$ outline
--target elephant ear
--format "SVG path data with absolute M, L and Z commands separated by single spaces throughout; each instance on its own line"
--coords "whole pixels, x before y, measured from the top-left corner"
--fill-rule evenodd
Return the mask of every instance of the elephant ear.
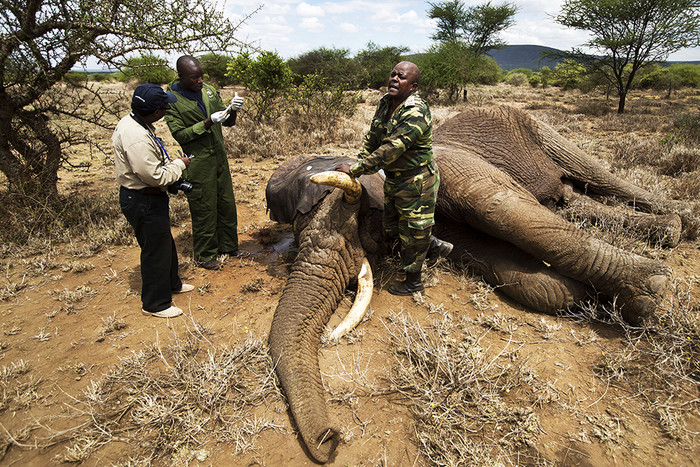
M 316 184 L 309 179 L 312 175 L 322 172 L 332 170 L 338 165 L 344 162 L 351 164 L 355 163 L 356 159 L 348 157 L 316 156 L 303 156 L 286 162 L 275 171 L 268 182 L 266 189 L 266 201 L 271 220 L 281 223 L 292 223 L 297 214 L 306 214 L 329 193 L 335 188 Z M 381 175 L 376 174 L 371 176 L 363 176 L 358 179 L 363 186 L 363 202 L 372 208 L 383 209 L 383 179 Z

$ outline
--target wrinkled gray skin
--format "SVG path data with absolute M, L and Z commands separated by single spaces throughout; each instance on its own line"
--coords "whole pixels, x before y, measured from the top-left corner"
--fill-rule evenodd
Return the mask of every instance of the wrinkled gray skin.
M 450 258 L 472 268 L 494 286 L 528 308 L 551 313 L 571 307 L 597 293 L 617 297 L 624 317 L 635 325 L 651 317 L 670 279 L 671 269 L 664 264 L 619 249 L 594 238 L 563 219 L 549 208 L 569 202 L 593 218 L 623 216 L 627 224 L 649 230 L 651 239 L 672 245 L 677 244 L 682 224 L 678 215 L 630 214 L 600 204 L 580 194 L 581 190 L 612 196 L 652 212 L 663 212 L 676 206 L 614 176 L 551 129 L 509 106 L 486 110 L 474 109 L 450 119 L 434 131 L 434 151 L 441 175 L 434 233 L 456 245 Z M 381 238 L 382 181 L 379 175 L 359 177 L 364 189 L 361 201 L 353 206 L 344 201 L 341 191 L 315 185 L 308 180 L 310 174 L 333 169 L 343 159 L 308 157 L 288 161 L 272 175 L 266 193 L 272 220 L 293 224 L 299 252 L 274 315 L 269 338 L 270 352 L 295 421 L 308 452 L 316 461 L 327 463 L 339 441 L 339 431 L 328 418 L 318 363 L 319 337 L 346 289 L 357 275 L 365 255 L 371 260 L 388 252 Z
M 347 158 L 302 157 L 287 162 L 275 172 L 268 183 L 266 197 L 272 220 L 292 224 L 299 251 L 274 315 L 269 337 L 270 350 L 278 377 L 283 388 L 299 432 L 310 455 L 319 462 L 327 462 L 338 443 L 340 430 L 330 424 L 326 411 L 325 392 L 322 385 L 318 361 L 320 338 L 325 325 L 336 308 L 345 290 L 357 277 L 365 256 L 373 263 L 377 253 L 383 253 L 381 208 L 383 200 L 383 180 L 381 175 L 362 177 L 363 193 L 359 203 L 353 204 L 346 203 L 340 190 L 314 184 L 308 179 L 315 173 L 332 170 L 339 163 L 354 160 Z

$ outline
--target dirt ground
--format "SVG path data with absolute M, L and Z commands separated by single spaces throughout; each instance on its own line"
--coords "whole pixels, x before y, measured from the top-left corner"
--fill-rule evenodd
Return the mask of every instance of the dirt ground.
M 181 278 L 196 287 L 195 292 L 174 296 L 174 304 L 186 310 L 184 316 L 170 320 L 145 317 L 140 312 L 139 246 L 111 246 L 93 254 L 77 244 L 53 245 L 30 256 L 2 258 L 0 285 L 8 291 L 0 302 L 0 361 L 3 395 L 0 411 L 0 435 L 7 449 L 0 465 L 47 465 L 71 460 L 90 465 L 148 465 L 129 430 L 113 436 L 108 443 L 91 446 L 80 430 L 95 417 L 84 410 L 91 388 L 126 358 L 157 346 L 161 370 L 175 365 L 167 350 L 189 340 L 198 342 L 200 361 L 251 339 L 262 352 L 293 253 L 290 228 L 269 221 L 264 197 L 265 183 L 285 155 L 273 159 L 238 158 L 230 160 L 237 202 L 241 248 L 252 254 L 246 258 L 224 258 L 222 270 L 210 271 L 195 267 L 191 259 L 190 221 L 186 218 L 173 228 L 181 259 Z M 673 412 L 676 422 L 684 427 L 684 436 L 671 436 L 661 408 L 626 377 L 607 377 L 599 370 L 625 351 L 627 339 L 621 327 L 594 321 L 542 315 L 523 308 L 475 279 L 442 263 L 430 269 L 428 287 L 422 298 L 390 296 L 385 287 L 392 280 L 391 265 L 377 275 L 370 316 L 349 338 L 323 347 L 319 356 L 331 419 L 342 429 L 342 441 L 329 465 L 432 465 L 417 427 L 415 407 L 397 391 L 390 377 L 398 362 L 393 338 L 407 322 L 435 330 L 445 323 L 470 333 L 484 351 L 489 363 L 520 372 L 521 380 L 499 394 L 500 403 L 515 411 L 524 406 L 529 411 L 514 423 L 495 427 L 480 442 L 491 447 L 492 465 L 524 464 L 569 465 L 699 465 L 700 416 L 692 410 Z M 206 431 L 181 433 L 182 447 L 152 461 L 153 465 L 313 465 L 297 438 L 283 396 L 272 386 L 255 406 L 244 410 L 249 429 L 239 436 L 217 437 Z M 697 312 L 700 242 L 687 240 L 674 249 L 649 253 L 669 263 Z M 577 115 L 565 134 L 593 154 L 604 152 L 613 139 L 624 135 L 604 130 L 599 122 Z M 92 192 L 115 189 L 111 164 L 93 160 L 89 171 L 62 173 L 62 189 L 77 184 Z M 526 419 L 535 427 L 513 442 L 513 425 L 522 430 Z M 330 321 L 330 327 L 339 322 L 349 307 L 349 297 Z M 516 97 L 503 91 L 499 101 L 524 106 Z M 178 210 L 187 212 L 183 194 L 171 201 Z M 565 106 L 569 97 L 551 91 L 558 100 L 552 106 Z M 435 106 L 435 114 L 444 119 L 454 110 Z M 168 394 L 151 386 L 142 388 L 145 393 Z M 348 149 L 331 147 L 322 151 L 341 154 Z M 361 115 L 371 114 L 372 106 L 365 102 Z M 698 387 L 685 401 L 700 397 Z M 552 107 L 532 111 L 543 115 Z M 136 440 L 155 435 L 137 434 Z M 50 446 L 49 440 L 66 439 Z M 632 101 L 627 112 L 636 111 Z M 227 137 L 236 137 L 233 127 Z M 161 134 L 168 129 L 160 122 Z

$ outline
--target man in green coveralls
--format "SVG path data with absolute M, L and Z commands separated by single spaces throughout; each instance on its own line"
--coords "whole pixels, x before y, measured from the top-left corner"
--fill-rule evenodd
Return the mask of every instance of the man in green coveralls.
M 439 183 L 438 169 L 433 159 L 432 146 L 432 118 L 428 105 L 416 94 L 420 78 L 420 71 L 414 63 L 404 61 L 397 64 L 391 72 L 387 94 L 381 99 L 372 121 L 370 129 L 363 142 L 363 147 L 358 156 L 358 162 L 351 166 L 345 162 L 335 169 L 353 177 L 374 173 L 383 168 L 386 177 L 384 187 L 384 208 L 383 221 L 385 233 L 392 244 L 398 237 L 402 267 L 406 274 L 406 279 L 389 287 L 388 291 L 395 295 L 410 295 L 424 290 L 421 273 L 426 257 L 448 256 L 452 249 L 452 244 L 438 240 L 431 235 Z
M 194 256 L 198 265 L 207 269 L 218 269 L 220 265 L 216 255 L 227 254 L 238 257 L 245 255 L 239 248 L 237 230 L 237 212 L 229 167 L 224 145 L 222 126 L 234 126 L 237 112 L 243 106 L 243 98 L 236 96 L 229 107 L 225 106 L 217 90 L 212 86 L 203 82 L 203 71 L 200 63 L 195 57 L 184 55 L 177 60 L 178 79 L 169 84 L 168 89 L 177 96 L 177 102 L 170 105 L 165 120 L 174 138 L 188 155 L 194 155 L 187 171 L 182 176 L 193 184 L 193 188 L 187 195 L 192 221 Z

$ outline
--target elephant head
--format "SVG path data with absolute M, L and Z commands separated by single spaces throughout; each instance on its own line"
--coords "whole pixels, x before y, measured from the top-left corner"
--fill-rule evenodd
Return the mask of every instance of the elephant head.
M 372 291 L 361 285 L 372 285 L 370 262 L 384 251 L 381 223 L 381 209 L 383 205 L 383 181 L 381 175 L 361 178 L 362 185 L 339 172 L 333 174 L 347 179 L 340 182 L 346 191 L 326 184 L 336 184 L 323 174 L 348 159 L 323 157 L 301 157 L 288 162 L 277 169 L 268 183 L 266 195 L 272 220 L 292 224 L 299 250 L 274 315 L 269 337 L 269 346 L 278 378 L 285 393 L 298 430 L 310 455 L 319 462 L 327 462 L 339 442 L 339 430 L 331 424 L 328 418 L 318 361 L 321 334 L 347 287 L 359 278 L 360 284 L 355 305 L 346 319 L 334 333 L 335 337 L 360 320 L 359 314 L 367 307 Z

